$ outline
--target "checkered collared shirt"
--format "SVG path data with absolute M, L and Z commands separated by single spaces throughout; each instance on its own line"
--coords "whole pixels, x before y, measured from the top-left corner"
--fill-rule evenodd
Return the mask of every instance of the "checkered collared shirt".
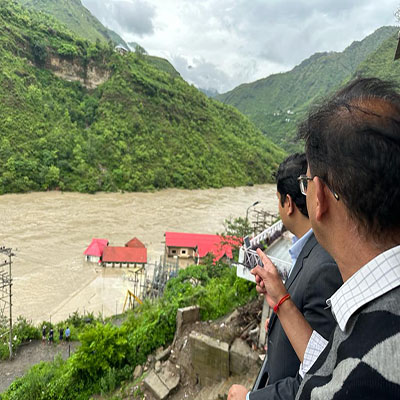
M 331 309 L 333 315 L 342 331 L 345 331 L 347 323 L 352 315 L 359 309 L 366 304 L 379 297 L 400 285 L 400 246 L 397 246 L 380 254 L 369 262 L 354 274 L 327 300 L 327 304 Z M 320 335 L 314 331 L 308 343 L 303 362 L 300 366 L 299 372 L 302 377 L 309 370 L 326 346 L 328 342 Z

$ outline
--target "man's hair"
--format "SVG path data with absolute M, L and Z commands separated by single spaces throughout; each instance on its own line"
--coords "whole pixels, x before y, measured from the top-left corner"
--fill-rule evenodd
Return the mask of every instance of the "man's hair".
M 299 211 L 308 218 L 308 214 L 306 204 L 306 197 L 301 193 L 298 180 L 297 179 L 301 174 L 305 174 L 307 169 L 307 162 L 305 154 L 294 153 L 287 158 L 281 163 L 275 176 L 276 176 L 277 190 L 280 194 L 281 205 L 283 206 L 287 195 L 290 195 Z
M 327 186 L 338 194 L 340 199 L 348 209 L 349 216 L 356 222 L 360 232 L 375 240 L 378 245 L 390 239 L 393 240 L 400 227 L 400 97 L 393 83 L 382 81 L 376 78 L 360 78 L 351 82 L 323 105 L 311 112 L 308 118 L 299 128 L 299 137 L 305 139 L 305 148 L 311 176 L 319 176 Z

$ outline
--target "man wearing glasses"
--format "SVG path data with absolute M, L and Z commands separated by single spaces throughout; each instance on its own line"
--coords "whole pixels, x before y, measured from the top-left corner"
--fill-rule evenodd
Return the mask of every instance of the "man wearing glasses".
M 306 172 L 307 164 L 305 154 L 292 154 L 280 165 L 276 175 L 277 191 L 279 213 L 285 227 L 295 235 L 296 240 L 289 251 L 292 259 L 292 267 L 285 283 L 285 287 L 296 305 L 313 328 L 323 337 L 328 338 L 335 325 L 335 321 L 326 306 L 325 302 L 340 286 L 343 282 L 336 264 L 331 257 L 318 243 L 312 231 L 306 207 L 306 199 L 300 190 L 297 177 Z M 252 392 L 248 393 L 247 388 L 239 385 L 233 385 L 229 393 L 229 400 L 250 399 L 250 400 L 277 399 L 288 397 L 294 397 L 301 381 L 297 373 L 299 368 L 300 362 L 287 337 L 278 318 L 273 314 L 270 319 L 268 327 L 268 348 L 266 357 Z
M 318 240 L 336 260 L 345 283 L 326 302 L 338 324 L 328 342 L 313 330 L 290 299 L 281 304 L 277 315 L 296 352 L 304 360 L 300 369 L 305 375 L 295 399 L 400 399 L 400 162 L 400 96 L 391 84 L 374 78 L 354 80 L 313 112 L 300 128 L 300 137 L 304 139 L 308 164 L 307 174 L 299 176 L 300 189 L 306 196 L 311 225 Z M 260 253 L 265 267 L 253 269 L 258 285 L 257 290 L 263 293 L 271 304 L 279 303 L 286 295 L 286 290 L 280 281 L 275 268 L 266 256 Z

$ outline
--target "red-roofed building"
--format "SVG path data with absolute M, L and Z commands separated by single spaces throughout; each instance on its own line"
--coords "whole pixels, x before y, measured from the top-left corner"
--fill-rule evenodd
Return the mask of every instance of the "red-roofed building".
M 147 249 L 143 247 L 119 247 L 107 246 L 104 250 L 102 257 L 102 264 L 120 264 L 121 267 L 123 263 L 128 265 L 131 264 L 139 264 L 143 265 L 147 263 Z
M 233 259 L 232 251 L 234 246 L 239 246 L 242 244 L 241 239 L 233 237 L 227 237 L 223 238 L 219 235 L 201 234 L 182 233 L 174 232 L 165 232 L 165 239 L 166 253 L 168 257 L 178 256 L 180 258 L 186 258 L 201 259 L 211 252 L 214 256 L 214 261 L 218 261 L 225 256 L 230 259 Z
M 145 248 L 144 244 L 138 239 L 135 237 L 125 244 L 125 247 L 138 248 Z
M 103 253 L 105 247 L 107 247 L 109 243 L 107 239 L 92 239 L 92 241 L 85 251 L 84 250 L 85 259 L 86 261 L 91 262 L 100 262 L 101 257 Z

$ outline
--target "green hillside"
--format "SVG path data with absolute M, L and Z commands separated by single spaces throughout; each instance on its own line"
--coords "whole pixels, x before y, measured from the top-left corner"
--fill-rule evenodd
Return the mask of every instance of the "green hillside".
M 125 42 L 118 34 L 102 25 L 96 17 L 95 17 L 82 5 L 81 0 L 18 0 L 18 2 L 27 7 L 42 11 L 52 15 L 67 26 L 71 30 L 81 37 L 94 41 L 98 40 L 107 42 L 110 40 L 115 44 L 121 44 L 128 48 L 127 44 Z
M 359 65 L 378 49 L 382 43 L 397 32 L 397 27 L 382 27 L 361 41 L 354 42 L 342 52 L 316 53 L 289 72 L 273 75 L 249 84 L 242 85 L 227 93 L 217 96 L 222 102 L 235 106 L 242 112 L 273 141 L 285 149 L 290 150 L 298 149 L 298 145 L 293 141 L 298 121 L 302 119 L 310 104 L 340 86 L 348 77 L 353 76 Z
M 117 33 L 103 26 L 97 18 L 91 14 L 89 10 L 84 7 L 80 0 L 19 0 L 17 1 L 26 7 L 45 12 L 53 16 L 58 20 L 63 23 L 74 33 L 83 38 L 93 41 L 99 40 L 106 43 L 110 40 L 116 45 L 121 44 L 127 49 L 132 48 L 131 43 L 127 44 Z M 166 60 L 162 58 L 148 55 L 144 50 L 143 56 L 147 61 L 163 71 L 169 73 L 174 76 L 179 76 L 179 74 L 172 65 Z
M 284 156 L 284 152 L 270 142 L 246 118 L 233 108 L 208 98 L 179 77 L 175 77 L 156 68 L 139 54 L 129 53 L 123 56 L 114 51 L 113 47 L 80 39 L 58 22 L 44 14 L 26 10 L 15 2 L 0 0 L 0 122 L 0 193 L 56 189 L 89 192 L 122 190 L 137 191 L 169 187 L 193 188 L 243 185 L 270 181 L 272 173 Z
M 153 65 L 157 68 L 173 76 L 173 77 L 177 77 L 180 76 L 179 72 L 177 71 L 169 61 L 160 57 L 148 55 L 143 55 L 146 59 L 146 61 Z
M 357 68 L 353 76 L 367 76 L 377 77 L 394 81 L 400 84 L 400 60 L 394 61 L 394 56 L 398 42 L 398 36 L 397 33 L 382 43 L 382 44 L 377 50 L 369 55 Z
M 148 55 L 147 51 L 141 46 L 135 42 L 130 42 L 128 43 L 130 50 L 131 50 L 140 55 L 148 62 L 156 67 L 161 70 L 168 73 L 174 77 L 181 76 L 178 72 L 169 61 L 160 57 Z

